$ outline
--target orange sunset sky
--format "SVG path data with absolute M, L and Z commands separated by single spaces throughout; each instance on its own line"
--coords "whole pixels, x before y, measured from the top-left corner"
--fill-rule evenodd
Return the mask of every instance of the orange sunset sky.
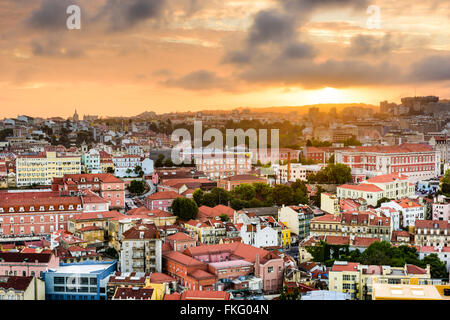
M 103 116 L 131 116 L 146 111 L 164 112 L 228 109 L 245 106 L 252 107 L 287 106 L 320 103 L 360 102 L 378 104 L 382 99 L 397 102 L 405 95 L 435 95 L 450 99 L 450 1 L 431 0 L 146 0 L 0 0 L 0 118 L 26 114 L 32 116 L 71 116 L 76 108 L 79 114 L 95 114 Z M 74 3 L 81 8 L 81 30 L 68 30 L 66 8 Z M 369 29 L 367 8 L 371 5 L 380 7 L 381 20 L 380 29 Z

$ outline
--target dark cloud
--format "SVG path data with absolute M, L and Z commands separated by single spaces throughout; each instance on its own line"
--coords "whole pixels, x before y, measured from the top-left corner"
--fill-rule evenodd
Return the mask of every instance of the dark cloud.
M 400 39 L 394 39 L 391 34 L 387 34 L 381 38 L 376 36 L 364 35 L 357 35 L 351 39 L 351 44 L 348 50 L 349 54 L 358 56 L 371 55 L 383 55 L 389 53 L 394 50 L 400 48 L 402 45 Z
M 248 82 L 257 83 L 296 86 L 311 89 L 326 87 L 333 87 L 340 88 L 352 86 L 379 85 L 377 84 L 397 83 L 403 78 L 399 69 L 387 63 L 382 63 L 374 65 L 358 60 L 346 60 L 340 61 L 330 59 L 323 63 L 314 63 L 308 60 L 295 63 L 273 63 L 250 68 L 241 73 L 240 77 Z
M 225 78 L 218 76 L 213 72 L 205 70 L 197 70 L 199 71 L 192 72 L 186 75 L 179 78 L 171 78 L 161 83 L 170 87 L 176 87 L 188 90 L 204 90 L 217 89 L 226 90 L 230 88 L 229 83 Z
M 290 12 L 294 12 L 302 14 L 309 14 L 316 9 L 320 9 L 324 8 L 328 10 L 331 8 L 350 8 L 358 10 L 366 9 L 370 4 L 369 0 L 280 0 L 280 2 L 285 9 Z
M 291 44 L 285 48 L 281 55 L 282 60 L 283 59 L 298 59 L 313 58 L 316 54 L 316 50 L 310 45 L 306 43 L 293 43 Z
M 94 19 L 96 21 L 106 19 L 108 22 L 109 29 L 115 31 L 122 31 L 131 28 L 144 21 L 152 19 L 157 20 L 163 17 L 165 8 L 169 2 L 166 0 L 108 0 L 106 2 Z
M 446 54 L 441 56 L 437 55 L 426 57 L 411 66 L 410 77 L 411 80 L 419 82 L 432 81 L 443 81 L 450 80 L 450 54 Z
M 58 38 L 51 38 L 41 41 L 33 40 L 31 43 L 31 47 L 33 55 L 35 56 L 67 58 L 76 58 L 80 57 L 84 55 L 84 53 L 82 49 L 78 47 L 68 47 L 62 44 L 61 40 Z
M 40 6 L 34 11 L 32 12 L 30 17 L 26 20 L 26 24 L 30 27 L 35 29 L 52 31 L 66 29 L 66 22 L 69 15 L 66 12 L 68 6 L 73 5 L 78 5 L 77 1 L 67 0 L 44 0 L 40 2 Z
M 223 63 L 238 64 L 247 64 L 251 62 L 252 58 L 252 53 L 249 51 L 230 51 L 232 52 L 227 52 L 222 60 Z
M 274 10 L 263 10 L 256 14 L 253 25 L 250 30 L 248 41 L 250 45 L 257 45 L 262 43 L 277 42 L 277 43 L 289 40 L 293 38 L 295 34 L 295 20 L 291 17 L 281 12 Z

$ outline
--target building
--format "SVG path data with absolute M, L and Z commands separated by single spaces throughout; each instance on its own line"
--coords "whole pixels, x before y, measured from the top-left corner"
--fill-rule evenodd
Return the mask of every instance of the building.
M 355 237 L 376 238 L 380 238 L 383 240 L 390 241 L 391 237 L 391 220 L 389 217 L 379 216 L 372 212 L 368 211 L 366 212 L 344 212 L 337 216 L 329 214 L 313 218 L 311 221 L 311 235 L 316 236 L 346 236 Z
M 283 165 L 277 164 L 273 164 L 272 166 L 276 179 L 277 183 L 283 184 L 289 182 L 294 182 L 297 180 L 306 181 L 308 170 L 307 171 L 308 166 L 303 165 L 299 163 L 290 163 Z
M 0 252 L 0 275 L 4 276 L 37 277 L 42 278 L 45 272 L 59 266 L 59 258 L 52 253 L 34 253 L 12 252 Z
M 141 158 L 139 155 L 125 155 L 121 156 L 116 156 L 112 157 L 112 159 L 114 166 L 114 175 L 117 177 L 135 177 L 139 175 L 134 171 L 137 166 L 141 166 L 142 165 Z
M 329 287 L 331 291 L 339 292 L 350 293 L 352 300 L 370 300 L 372 295 L 372 289 L 377 283 L 396 284 L 427 284 L 431 278 L 429 265 L 426 270 L 413 265 L 405 264 L 405 267 L 396 267 L 372 265 L 362 265 L 358 263 L 343 261 L 336 261 L 330 271 L 329 278 Z
M 293 206 L 285 206 L 283 205 L 279 212 L 279 221 L 288 227 L 292 233 L 296 235 L 299 239 L 303 239 L 309 236 L 310 232 L 310 222 L 314 217 L 314 213 L 309 206 L 305 205 Z
M 153 222 L 157 227 L 162 226 L 173 225 L 176 221 L 178 217 L 171 213 L 160 209 L 150 210 L 145 207 L 140 207 L 127 211 L 127 215 L 133 218 L 139 218 L 146 222 Z
M 444 287 L 441 294 L 439 286 L 429 285 L 411 285 L 405 284 L 399 285 L 395 284 L 382 284 L 378 283 L 373 285 L 372 296 L 372 300 L 449 300 L 448 295 L 446 296 L 444 293 Z M 448 285 L 446 290 L 449 290 Z
M 218 301 L 231 300 L 231 294 L 227 292 L 223 291 L 213 291 L 191 290 L 187 290 L 180 294 L 179 293 L 167 294 L 165 295 L 164 300 L 177 300 L 208 301 Z
M 416 246 L 448 247 L 450 243 L 450 221 L 430 220 L 416 220 L 414 232 L 415 232 L 415 242 Z
M 79 191 L 90 190 L 94 192 L 104 199 L 108 201 L 111 208 L 120 209 L 125 209 L 125 185 L 124 181 L 116 177 L 112 174 L 106 173 L 101 173 L 99 174 L 67 174 L 60 178 L 54 178 L 52 184 L 52 190 L 57 191 L 66 191 L 73 194 Z
M 87 173 L 93 173 L 95 174 L 104 172 L 102 170 L 102 169 L 100 161 L 100 153 L 96 149 L 92 149 L 88 152 L 83 154 L 81 158 L 82 164 L 84 166 L 86 174 Z
M 162 268 L 162 242 L 159 238 L 158 230 L 154 224 L 137 224 L 137 225 L 125 231 L 122 235 L 120 254 L 120 268 L 121 272 L 142 272 L 146 273 L 155 272 L 161 272 Z
M 432 206 L 432 219 L 435 220 L 446 221 L 450 221 L 450 202 L 446 202 L 442 201 L 442 202 L 433 203 Z
M 107 285 L 107 300 L 111 300 L 115 293 L 118 288 L 125 287 L 146 287 L 146 279 L 150 278 L 150 274 L 138 273 L 132 272 L 134 273 L 126 273 L 116 272 L 110 276 Z
M 173 191 L 163 191 L 161 192 L 157 192 L 152 194 L 145 198 L 145 206 L 150 210 L 157 210 L 155 209 L 166 211 L 170 211 L 173 200 L 177 198 L 182 198 L 183 196 Z
M 21 236 L 23 237 L 27 235 L 32 238 L 39 235 L 48 234 L 61 229 L 67 229 L 67 223 L 70 218 L 83 212 L 98 212 L 109 210 L 109 205 L 105 200 L 94 194 L 89 192 L 73 195 L 65 195 L 55 191 L 47 190 L 36 190 L 16 190 L 0 191 L 0 235 L 11 237 Z
M 81 174 L 81 160 L 80 156 L 69 155 L 53 152 L 45 152 L 37 155 L 19 155 L 16 159 L 16 180 L 17 186 L 44 185 L 51 185 L 53 178 L 62 177 L 66 174 Z
M 187 248 L 196 246 L 196 240 L 190 236 L 186 234 L 181 232 L 178 232 L 174 234 L 166 237 L 165 241 L 170 244 L 173 249 L 173 251 L 177 251 L 182 252 L 187 249 Z
M 35 277 L 29 276 L 0 276 L 0 300 L 45 300 L 45 285 L 44 281 Z
M 391 208 L 395 210 L 395 211 L 399 213 L 399 226 L 394 226 L 394 230 L 398 230 L 402 228 L 414 227 L 416 220 L 425 220 L 426 207 L 415 201 L 407 198 L 402 198 L 402 199 L 390 201 L 390 202 L 383 203 L 380 205 L 384 208 Z
M 332 156 L 334 155 L 335 151 L 336 150 L 340 148 L 330 147 L 317 147 L 307 146 L 303 149 L 302 153 L 303 157 L 307 160 L 312 160 L 317 163 L 327 163 Z
M 252 158 L 255 163 L 259 162 L 264 165 L 270 163 L 274 164 L 279 163 L 280 160 L 282 163 L 288 160 L 293 160 L 298 161 L 299 157 L 301 151 L 288 148 L 278 148 L 278 152 L 274 152 L 270 149 L 265 150 L 263 149 L 251 149 Z
M 440 157 L 442 162 L 445 163 L 449 163 L 450 161 L 450 137 L 445 136 L 443 137 L 438 136 L 434 136 L 430 138 L 429 143 L 434 149 L 440 153 Z
M 245 224 L 237 226 L 240 231 L 240 236 L 243 243 L 254 246 L 259 248 L 264 247 L 274 247 L 280 245 L 279 240 L 279 236 L 278 231 L 274 229 L 269 225 L 262 225 L 260 221 L 259 223 L 253 224 Z
M 332 214 L 334 215 L 339 213 L 340 211 L 340 204 L 339 200 L 337 196 L 329 193 L 325 192 L 321 193 L 321 210 L 327 213 Z
M 113 297 L 112 296 L 112 300 L 157 300 L 156 297 L 156 292 L 153 288 L 131 287 L 121 287 L 117 288 Z
M 50 270 L 44 273 L 45 287 L 45 292 L 46 300 L 107 300 L 107 295 L 106 290 L 109 277 L 116 271 L 117 261 L 104 261 L 98 262 L 86 261 L 82 263 L 62 264 L 58 267 Z
M 351 147 L 335 151 L 335 163 L 341 163 L 347 165 L 353 169 L 360 169 L 371 174 L 392 174 L 394 173 L 406 175 L 414 182 L 425 179 L 436 177 L 440 175 L 440 152 L 433 150 L 432 146 L 423 144 L 402 144 L 397 146 L 380 146 L 382 145 L 373 146 Z
M 403 174 L 395 173 L 393 174 L 389 174 L 377 176 L 366 180 L 357 185 L 345 184 L 337 187 L 337 195 L 339 199 L 362 199 L 366 200 L 368 205 L 376 206 L 378 201 L 382 198 L 397 199 L 408 197 L 415 197 L 415 188 L 414 184 L 410 182 L 411 178 Z
M 203 222 L 208 220 L 211 219 L 216 219 L 220 217 L 221 215 L 225 215 L 228 216 L 229 220 L 232 220 L 234 216 L 235 210 L 230 207 L 222 205 L 217 205 L 214 207 L 209 207 L 204 205 L 200 207 L 199 206 L 198 216 L 197 214 L 197 219 Z
M 248 184 L 252 185 L 254 183 L 267 183 L 267 180 L 262 178 L 257 177 L 253 175 L 247 174 L 243 175 L 236 175 L 228 177 L 223 179 L 219 179 L 217 184 L 219 188 L 223 188 L 227 191 L 232 191 L 235 187 L 240 185 L 243 184 Z

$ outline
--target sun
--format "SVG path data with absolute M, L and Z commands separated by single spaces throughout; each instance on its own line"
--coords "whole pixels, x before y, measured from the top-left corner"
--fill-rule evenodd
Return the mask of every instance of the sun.
M 311 103 L 315 104 L 328 103 L 342 103 L 344 100 L 344 96 L 342 91 L 331 87 L 327 87 L 319 90 L 315 90 L 311 92 L 310 97 Z

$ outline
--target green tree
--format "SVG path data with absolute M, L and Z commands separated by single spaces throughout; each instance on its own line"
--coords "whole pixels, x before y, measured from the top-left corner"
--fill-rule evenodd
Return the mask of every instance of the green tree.
M 163 167 L 163 163 L 164 159 L 165 158 L 163 154 L 159 154 L 157 159 L 154 164 L 155 167 Z
M 195 201 L 191 199 L 187 198 L 183 198 L 179 197 L 179 198 L 174 199 L 172 203 L 171 208 L 173 214 L 178 217 L 182 220 L 187 221 L 191 219 L 195 219 L 197 217 L 198 211 L 198 207 Z
M 196 203 L 198 207 L 202 206 L 203 205 L 204 197 L 204 192 L 201 188 L 197 189 L 193 192 L 193 199 Z
M 432 254 L 428 255 L 421 260 L 421 267 L 425 268 L 427 264 L 431 266 L 430 267 L 431 277 L 435 279 L 443 279 L 447 280 L 449 276 L 445 263 L 441 261 L 437 255 L 438 254 Z
M 228 215 L 224 214 L 221 214 L 219 217 L 221 221 L 225 222 L 229 221 L 229 219 Z
M 142 167 L 138 165 L 136 167 L 135 165 L 134 172 L 135 174 L 139 175 L 142 171 Z
M 447 169 L 443 176 L 441 180 L 441 189 L 442 193 L 446 195 L 450 194 L 450 169 Z
M 314 194 L 315 195 L 311 197 L 312 202 L 318 207 L 320 208 L 321 206 L 321 194 L 326 191 L 324 188 L 319 185 L 319 187 L 318 185 Z
M 114 168 L 112 167 L 107 167 L 107 168 L 106 172 L 112 174 L 116 173 L 115 172 Z
M 253 186 L 255 190 L 255 196 L 258 200 L 265 201 L 265 199 L 273 197 L 272 196 L 272 189 L 268 184 L 259 182 L 257 183 L 253 183 Z
M 164 162 L 163 166 L 164 165 L 166 167 L 173 167 L 174 165 L 174 164 L 170 158 L 167 158 Z
M 386 197 L 383 197 L 378 200 L 377 201 L 376 208 L 379 208 L 381 205 L 383 203 L 391 201 L 392 200 Z
M 225 189 L 217 187 L 213 187 L 210 192 L 214 197 L 216 205 L 220 204 L 223 205 L 227 205 L 229 200 L 230 200 L 230 194 Z
M 232 191 L 234 198 L 246 201 L 249 201 L 255 197 L 256 193 L 255 188 L 251 185 L 246 183 L 236 186 Z
M 284 205 L 289 205 L 293 203 L 293 199 L 294 195 L 292 188 L 286 185 L 276 185 L 273 189 L 272 191 L 272 195 L 274 203 L 279 206 Z
M 264 202 L 256 198 L 251 199 L 248 203 L 248 206 L 252 208 L 262 207 L 264 206 Z
M 383 241 L 382 242 L 374 241 L 361 255 L 361 263 L 368 265 L 391 265 L 391 259 L 392 255 L 391 246 L 389 242 Z
M 131 183 L 127 186 L 127 190 L 132 194 L 138 195 L 144 193 L 145 189 L 145 185 L 143 181 L 135 180 L 134 180 L 130 182 Z
M 235 210 L 241 210 L 241 209 L 250 207 L 249 205 L 249 201 L 247 201 L 239 199 L 233 198 L 230 202 L 230 206 Z

